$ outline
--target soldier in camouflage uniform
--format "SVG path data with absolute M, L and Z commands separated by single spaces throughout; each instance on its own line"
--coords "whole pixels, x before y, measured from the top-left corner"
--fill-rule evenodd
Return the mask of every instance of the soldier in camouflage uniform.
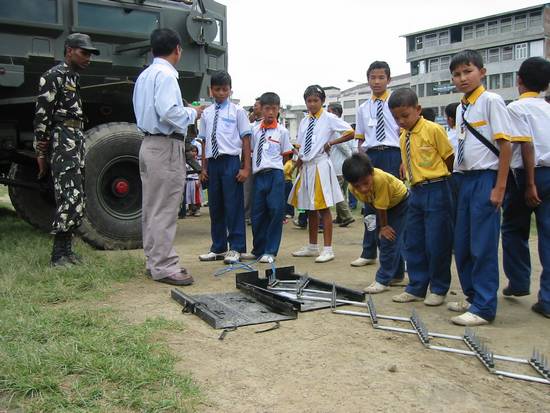
M 92 54 L 99 54 L 98 50 L 93 46 L 89 36 L 81 33 L 75 33 L 68 36 L 65 42 L 65 61 L 45 72 L 40 79 L 34 123 L 35 147 L 39 169 L 39 179 L 47 174 L 48 162 L 51 166 L 57 208 L 52 226 L 52 232 L 55 236 L 51 260 L 52 267 L 79 263 L 80 259 L 72 250 L 72 240 L 73 232 L 80 224 L 83 216 L 84 206 L 83 178 L 84 158 L 84 144 L 82 103 L 79 92 L 79 72 L 87 68 Z

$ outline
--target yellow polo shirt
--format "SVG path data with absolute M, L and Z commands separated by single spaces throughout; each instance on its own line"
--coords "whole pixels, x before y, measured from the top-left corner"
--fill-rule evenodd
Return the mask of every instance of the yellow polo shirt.
M 394 176 L 378 168 L 374 168 L 373 177 L 373 187 L 371 192 L 367 193 L 358 192 L 350 183 L 349 189 L 357 199 L 372 206 L 377 209 L 386 210 L 390 209 L 397 205 L 405 199 L 407 195 L 407 189 L 403 182 Z
M 450 173 L 444 161 L 450 156 L 453 155 L 454 151 L 445 131 L 440 125 L 424 119 L 422 116 L 413 128 L 410 135 L 410 161 L 412 173 L 412 180 L 409 174 L 409 167 L 406 146 L 407 135 L 409 131 L 403 130 L 400 137 L 400 144 L 402 161 L 412 186 L 424 181 L 448 176 Z

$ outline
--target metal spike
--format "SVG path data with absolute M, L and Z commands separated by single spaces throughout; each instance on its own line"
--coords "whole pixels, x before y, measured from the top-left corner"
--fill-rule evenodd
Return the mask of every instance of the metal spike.
M 369 294 L 368 299 L 368 308 L 372 325 L 375 329 L 378 325 L 378 319 L 376 310 L 373 299 L 371 294 Z
M 331 304 L 331 308 L 334 309 L 336 308 L 336 300 L 337 296 L 336 289 L 336 285 L 334 281 L 333 282 L 332 287 Z

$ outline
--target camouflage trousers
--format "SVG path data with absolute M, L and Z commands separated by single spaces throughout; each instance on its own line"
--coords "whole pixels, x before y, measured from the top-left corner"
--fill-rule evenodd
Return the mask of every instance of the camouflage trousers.
M 84 136 L 81 130 L 56 125 L 52 132 L 51 147 L 51 168 L 54 185 L 56 208 L 52 229 L 52 234 L 71 231 L 79 226 L 83 217 L 84 207 Z

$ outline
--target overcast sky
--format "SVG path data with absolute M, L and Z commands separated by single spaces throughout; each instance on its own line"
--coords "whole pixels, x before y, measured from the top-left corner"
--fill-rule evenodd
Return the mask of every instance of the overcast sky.
M 366 80 L 366 69 L 373 60 L 386 60 L 390 65 L 393 76 L 410 72 L 405 59 L 405 39 L 398 36 L 408 33 L 544 3 L 540 0 L 456 0 L 452 1 L 422 0 L 382 0 L 217 0 L 227 6 L 228 24 L 229 71 L 233 79 L 233 97 L 241 100 L 241 105 L 251 105 L 257 96 L 266 91 L 273 91 L 279 94 L 284 104 L 303 104 L 302 93 L 309 84 L 350 88 L 358 83 L 347 83 L 348 79 L 362 82 Z

